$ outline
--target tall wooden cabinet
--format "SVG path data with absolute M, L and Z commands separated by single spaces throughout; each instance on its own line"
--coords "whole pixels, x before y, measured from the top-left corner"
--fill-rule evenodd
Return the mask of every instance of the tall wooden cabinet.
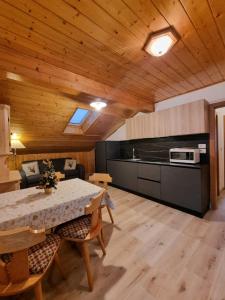
M 21 177 L 19 173 L 20 172 L 16 170 L 14 171 L 10 171 L 8 167 L 7 162 L 8 157 L 11 153 L 10 152 L 11 149 L 10 144 L 10 108 L 8 105 L 0 104 L 0 193 L 8 192 L 14 190 L 19 189 L 20 187 L 20 183 Z
M 172 136 L 193 134 L 206 133 L 209 131 L 208 124 L 208 103 L 204 100 L 199 100 L 199 101 L 177 106 L 169 109 L 146 114 L 142 114 L 126 121 L 126 127 L 127 139 L 151 138 L 158 137 Z
M 10 153 L 10 108 L 8 105 L 0 104 L 0 180 L 4 179 L 8 177 L 9 177 L 9 170 L 7 164 L 7 158 Z

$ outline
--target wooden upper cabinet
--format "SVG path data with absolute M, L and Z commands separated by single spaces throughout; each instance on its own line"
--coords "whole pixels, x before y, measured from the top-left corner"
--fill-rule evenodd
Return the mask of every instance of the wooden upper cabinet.
M 200 101 L 192 102 L 187 104 L 181 105 L 165 110 L 155 112 L 147 114 L 141 114 L 133 118 L 126 120 L 127 139 L 149 138 L 170 136 L 183 135 L 205 133 L 209 133 L 208 120 L 208 103 L 204 100 L 198 100 Z

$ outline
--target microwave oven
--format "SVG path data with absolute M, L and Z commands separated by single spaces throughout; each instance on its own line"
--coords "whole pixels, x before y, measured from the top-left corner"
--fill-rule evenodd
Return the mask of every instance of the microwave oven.
M 195 164 L 200 162 L 200 151 L 199 149 L 187 148 L 173 148 L 172 150 L 171 148 L 169 152 L 170 162 L 179 163 L 186 163 Z

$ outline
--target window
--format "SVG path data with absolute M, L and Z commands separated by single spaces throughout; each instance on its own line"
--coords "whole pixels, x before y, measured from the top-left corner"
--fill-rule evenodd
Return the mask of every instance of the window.
M 85 109 L 77 108 L 72 117 L 73 118 L 71 118 L 69 123 L 73 125 L 80 125 L 84 120 L 87 116 L 89 112 L 89 110 Z

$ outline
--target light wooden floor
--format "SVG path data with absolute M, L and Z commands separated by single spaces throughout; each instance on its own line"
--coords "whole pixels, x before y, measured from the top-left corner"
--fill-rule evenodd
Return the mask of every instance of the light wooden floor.
M 217 212 L 207 214 L 207 220 L 201 219 L 157 203 L 120 190 L 115 188 L 110 188 L 110 193 L 116 205 L 114 213 L 115 225 L 110 224 L 108 215 L 104 213 L 104 230 L 107 243 L 107 256 L 103 257 L 97 243 L 93 243 L 90 247 L 95 278 L 95 284 L 93 293 L 88 292 L 85 270 L 81 259 L 75 248 L 68 244 L 64 244 L 61 250 L 61 258 L 65 267 L 65 272 L 68 276 L 66 281 L 62 280 L 55 268 L 45 281 L 44 288 L 45 300 L 128 300 L 175 300 L 179 299 L 186 300 L 225 300 L 225 211 L 222 219 L 222 212 L 218 222 L 214 216 Z M 32 299 L 32 292 L 19 299 Z

